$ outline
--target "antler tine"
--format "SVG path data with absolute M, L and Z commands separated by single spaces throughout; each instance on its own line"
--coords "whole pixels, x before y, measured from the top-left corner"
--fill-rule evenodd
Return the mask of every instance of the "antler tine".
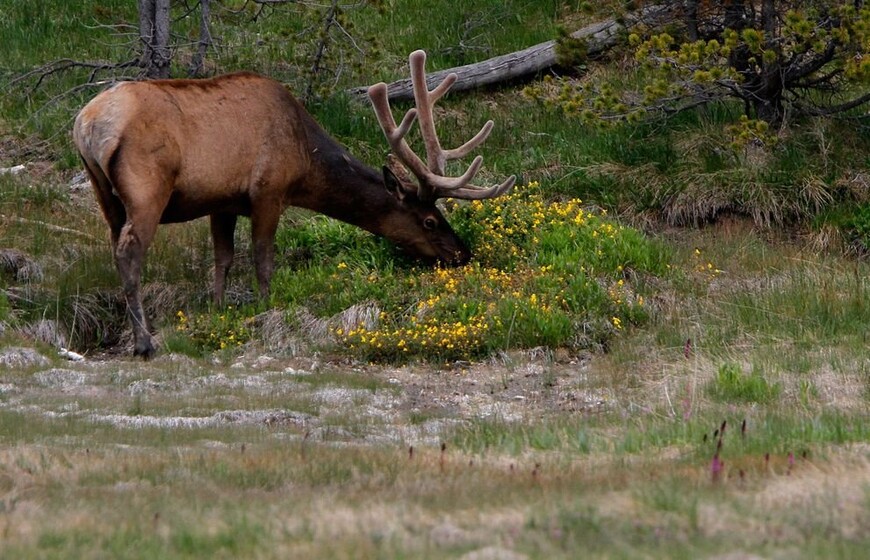
M 447 177 L 436 175 L 427 169 L 426 165 L 422 161 L 410 147 L 404 138 L 419 113 L 416 109 L 410 109 L 403 118 L 401 124 L 397 126 L 389 105 L 387 87 L 385 83 L 379 83 L 370 87 L 368 91 L 377 119 L 394 154 L 418 179 L 420 183 L 420 197 L 436 197 L 436 190 L 455 190 L 467 185 L 476 174 L 482 164 L 482 156 L 477 156 L 464 174 L 458 177 Z
M 389 103 L 387 85 L 382 82 L 371 86 L 368 90 L 368 94 L 373 106 L 378 121 L 391 149 L 398 159 L 411 170 L 418 177 L 426 174 L 427 170 L 425 165 L 409 146 L 404 138 L 417 117 L 418 109 L 410 109 L 404 116 L 400 125 L 396 125 Z
M 493 121 L 489 120 L 475 136 L 459 147 L 445 151 L 445 156 L 446 160 L 457 159 L 464 157 L 474 149 L 484 142 L 488 137 L 494 125 Z
M 428 89 L 425 67 L 426 56 L 425 51 L 417 50 L 412 53 L 409 58 L 414 96 L 420 116 L 420 125 L 427 153 L 428 168 L 439 175 L 443 175 L 446 161 L 463 157 L 486 140 L 494 125 L 493 121 L 488 121 L 474 137 L 458 148 L 447 150 L 442 149 L 435 127 L 433 110 L 434 105 L 453 85 L 457 79 L 457 74 L 452 73 L 445 77 L 440 84 L 430 91 Z
M 455 74 L 448 75 L 435 89 L 430 92 L 427 84 L 425 70 L 426 53 L 422 50 L 416 50 L 409 57 L 409 64 L 411 72 L 411 77 L 416 106 L 419 113 L 420 128 L 426 151 L 429 170 L 443 177 L 445 170 L 446 158 L 435 129 L 434 123 L 433 106 L 450 88 L 457 78 Z
M 450 191 L 445 195 L 455 199 L 474 200 L 478 200 L 498 197 L 505 193 L 512 188 L 517 178 L 513 175 L 506 179 L 503 183 L 487 188 L 480 188 L 471 186 L 461 187 L 454 190 Z
M 435 189 L 434 196 L 464 199 L 480 199 L 497 197 L 509 190 L 515 182 L 515 176 L 511 176 L 502 183 L 486 189 L 482 189 L 469 184 L 476 174 L 482 164 L 482 156 L 477 156 L 463 175 L 453 180 L 443 177 L 445 169 L 446 161 L 461 158 L 467 155 L 487 139 L 494 125 L 492 120 L 487 121 L 476 135 L 459 147 L 445 151 L 441 146 L 434 123 L 433 105 L 453 86 L 458 76 L 452 72 L 438 85 L 429 92 L 425 72 L 426 53 L 422 50 L 416 50 L 409 57 L 412 83 L 419 119 L 420 126 L 427 154 L 428 169 L 439 176 L 426 178 Z

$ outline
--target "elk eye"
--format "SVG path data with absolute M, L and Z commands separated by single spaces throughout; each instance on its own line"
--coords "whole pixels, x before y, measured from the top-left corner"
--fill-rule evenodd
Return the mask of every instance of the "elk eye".
M 424 219 L 423 224 L 425 229 L 432 230 L 436 229 L 438 225 L 438 223 L 436 219 L 432 217 L 428 217 Z

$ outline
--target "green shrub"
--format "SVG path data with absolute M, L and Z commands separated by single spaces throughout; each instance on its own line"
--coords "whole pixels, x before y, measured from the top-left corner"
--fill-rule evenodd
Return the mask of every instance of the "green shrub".
M 865 204 L 857 207 L 852 215 L 844 222 L 844 228 L 848 237 L 866 251 L 870 251 L 870 204 Z

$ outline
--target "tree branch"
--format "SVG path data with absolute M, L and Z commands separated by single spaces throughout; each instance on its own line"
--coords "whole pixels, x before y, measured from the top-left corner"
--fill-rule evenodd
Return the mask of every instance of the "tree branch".
M 104 70 L 115 70 L 137 66 L 139 62 L 138 58 L 127 61 L 118 63 L 114 63 L 98 61 L 79 61 L 71 59 L 61 59 L 50 62 L 27 72 L 9 81 L 8 85 L 11 87 L 36 76 L 36 81 L 29 89 L 29 95 L 38 89 L 46 78 L 54 74 L 76 68 L 89 68 L 92 70 L 89 75 L 88 84 L 94 84 L 96 79 L 97 72 Z
M 801 106 L 800 109 L 810 115 L 817 116 L 826 116 L 844 112 L 858 107 L 866 103 L 870 102 L 870 91 L 861 96 L 844 103 L 837 105 L 825 107 L 808 106 L 806 107 Z
M 834 58 L 836 50 L 836 43 L 832 41 L 827 44 L 824 52 L 803 63 L 790 64 L 783 77 L 784 84 L 787 88 L 796 81 L 812 74 L 820 69 Z
M 7 216 L 3 214 L 0 214 L 0 220 L 5 220 L 30 225 L 36 225 L 58 233 L 71 234 L 96 242 L 101 241 L 92 235 L 88 233 L 60 226 L 42 221 L 25 218 L 17 216 Z

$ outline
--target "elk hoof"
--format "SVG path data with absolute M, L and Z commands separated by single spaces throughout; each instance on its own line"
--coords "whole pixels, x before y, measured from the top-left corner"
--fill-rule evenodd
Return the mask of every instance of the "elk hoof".
M 153 344 L 150 339 L 146 339 L 146 340 L 135 343 L 133 354 L 135 358 L 140 356 L 146 361 L 152 358 L 155 354 L 156 350 Z

